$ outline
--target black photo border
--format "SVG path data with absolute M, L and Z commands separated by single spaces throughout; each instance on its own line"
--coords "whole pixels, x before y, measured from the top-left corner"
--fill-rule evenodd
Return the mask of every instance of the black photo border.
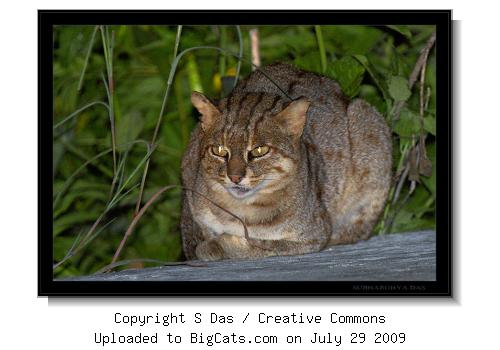
M 273 11 L 241 10 L 207 11 L 132 10 L 38 10 L 38 296 L 270 296 L 452 296 L 452 73 L 452 10 L 371 10 L 367 11 L 335 10 L 277 10 Z M 52 161 L 53 125 L 47 121 L 53 119 L 53 100 L 52 31 L 53 25 L 89 25 L 94 24 L 145 24 L 158 25 L 162 24 L 205 25 L 216 24 L 237 25 L 281 25 L 334 24 L 384 25 L 391 24 L 430 24 L 436 26 L 437 115 L 436 164 L 437 177 L 436 184 L 436 281 L 369 282 L 301 281 L 203 282 L 133 281 L 99 282 L 54 280 L 52 270 L 53 261 L 52 220 Z

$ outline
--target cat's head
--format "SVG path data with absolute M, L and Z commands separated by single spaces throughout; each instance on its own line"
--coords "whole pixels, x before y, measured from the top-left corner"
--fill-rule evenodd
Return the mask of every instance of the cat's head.
M 212 190 L 217 192 L 226 193 L 237 199 L 251 199 L 263 194 L 271 194 L 289 184 L 296 174 L 300 157 L 300 139 L 303 131 L 310 102 L 304 97 L 291 102 L 279 96 L 265 93 L 256 93 L 234 94 L 216 104 L 201 94 L 193 91 L 191 98 L 193 104 L 201 114 L 201 144 L 200 151 L 202 174 Z

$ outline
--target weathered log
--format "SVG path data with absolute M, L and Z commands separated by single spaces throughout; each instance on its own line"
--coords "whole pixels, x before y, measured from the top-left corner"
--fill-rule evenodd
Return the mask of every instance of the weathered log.
M 436 236 L 434 231 L 422 231 L 417 232 L 376 236 L 368 240 L 350 245 L 334 246 L 320 252 L 296 256 L 271 257 L 257 260 L 227 260 L 216 262 L 201 263 L 204 267 L 196 267 L 183 265 L 124 270 L 124 271 L 71 278 L 71 280 L 100 281 L 251 281 L 255 280 L 288 281 L 304 281 L 309 280 L 326 281 L 433 281 L 436 277 Z

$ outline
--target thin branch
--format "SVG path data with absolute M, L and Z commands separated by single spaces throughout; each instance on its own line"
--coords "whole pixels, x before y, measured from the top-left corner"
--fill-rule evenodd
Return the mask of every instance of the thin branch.
M 395 191 L 394 196 L 392 201 L 391 206 L 394 206 L 398 199 L 404 183 L 405 182 L 409 172 L 409 167 L 407 164 L 404 169 L 404 171 L 399 180 Z
M 428 53 L 429 55 L 429 50 L 425 50 L 423 58 L 423 62 L 420 74 L 420 92 L 419 90 L 420 97 L 419 101 L 420 113 L 420 128 L 421 126 L 420 135 L 420 142 L 423 143 L 424 141 L 423 137 L 424 131 L 424 111 L 425 105 L 424 94 L 425 76 L 427 63 Z
M 249 32 L 251 44 L 251 55 L 252 69 L 253 71 L 259 67 L 260 67 L 261 63 L 260 57 L 259 42 L 259 34 L 258 29 L 251 29 Z
M 397 216 L 401 210 L 408 201 L 410 197 L 414 191 L 416 187 L 416 182 L 411 180 L 410 184 L 410 188 L 408 192 L 405 196 L 404 198 L 395 210 L 393 215 L 388 222 L 386 232 L 390 232 L 392 228 L 394 222 Z
M 421 70 L 426 63 L 427 59 L 427 57 L 431 49 L 434 45 L 436 40 L 436 33 L 434 32 L 429 38 L 426 44 L 422 50 L 421 49 L 421 54 L 417 60 L 414 69 L 411 74 L 409 80 L 409 88 L 411 89 L 415 83 L 418 77 Z
M 150 205 L 164 192 L 172 188 L 177 187 L 174 185 L 169 185 L 171 186 L 166 186 L 161 189 L 151 197 L 151 198 L 140 210 L 134 217 L 126 232 L 121 241 L 119 246 L 116 251 L 111 262 L 111 265 L 117 262 L 117 260 L 127 240 L 132 233 L 135 227 L 139 220 Z
M 420 126 L 419 149 L 419 156 L 417 160 L 417 166 L 420 174 L 422 174 L 426 176 L 430 176 L 432 172 L 432 165 L 431 161 L 427 158 L 425 143 L 426 135 L 424 129 L 424 122 L 425 100 L 424 94 L 425 76 L 427 63 L 428 51 L 425 57 L 424 63 L 421 70 L 420 79 Z
M 417 79 L 419 74 L 426 63 L 428 54 L 435 43 L 436 39 L 436 33 L 434 32 L 430 37 L 422 50 L 420 55 L 409 78 L 408 82 L 408 86 L 411 91 Z M 394 108 L 393 119 L 398 119 L 401 111 L 407 101 L 398 101 Z

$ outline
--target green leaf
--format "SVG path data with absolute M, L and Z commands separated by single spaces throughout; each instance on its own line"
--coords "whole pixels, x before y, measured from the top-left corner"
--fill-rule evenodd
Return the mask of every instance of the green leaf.
M 320 73 L 322 72 L 320 59 L 319 58 L 317 52 L 310 52 L 302 56 L 300 56 L 294 59 L 293 63 L 299 68 L 309 71 Z
M 335 61 L 330 64 L 327 70 L 327 75 L 335 79 L 340 85 L 345 95 L 351 98 L 355 96 L 359 93 L 360 86 L 364 76 L 365 70 L 364 66 L 357 60 L 351 56 L 347 56 Z
M 393 224 L 391 232 L 398 233 L 403 232 L 420 230 L 427 229 L 435 229 L 435 222 L 434 218 L 422 218 L 420 219 L 413 216 L 412 213 L 401 211 L 396 217 Z
M 378 28 L 371 26 L 363 26 L 357 25 L 353 26 L 345 25 L 335 25 L 333 26 L 323 26 L 322 28 L 324 37 L 326 42 L 332 41 L 334 44 L 337 52 L 341 54 L 359 54 L 363 55 L 369 52 L 376 47 L 384 35 L 383 31 Z
M 402 137 L 409 137 L 419 134 L 420 130 L 420 123 L 418 114 L 406 108 L 404 108 L 401 112 L 399 120 L 396 123 L 393 131 L 397 134 Z
M 365 55 L 354 55 L 353 57 L 360 62 L 369 74 L 386 101 L 386 102 L 389 106 L 390 100 L 388 94 L 388 92 L 386 88 L 379 77 L 374 71 L 371 67 L 370 63 Z
M 434 116 L 430 115 L 426 115 L 424 118 L 424 129 L 431 134 L 435 136 L 436 134 L 436 120 Z
M 405 101 L 411 96 L 411 92 L 408 86 L 408 81 L 404 77 L 398 76 L 391 76 L 388 80 L 389 93 L 395 101 Z
M 434 203 L 431 199 L 433 195 L 423 186 L 418 185 L 413 193 L 404 207 L 405 210 L 410 212 L 414 214 L 418 218 L 422 218 L 422 216 L 428 213 L 432 213 L 434 210 Z
M 404 25 L 387 25 L 387 27 L 393 30 L 398 32 L 403 35 L 408 39 L 411 39 L 412 37 L 411 31 L 409 30 L 408 26 Z

